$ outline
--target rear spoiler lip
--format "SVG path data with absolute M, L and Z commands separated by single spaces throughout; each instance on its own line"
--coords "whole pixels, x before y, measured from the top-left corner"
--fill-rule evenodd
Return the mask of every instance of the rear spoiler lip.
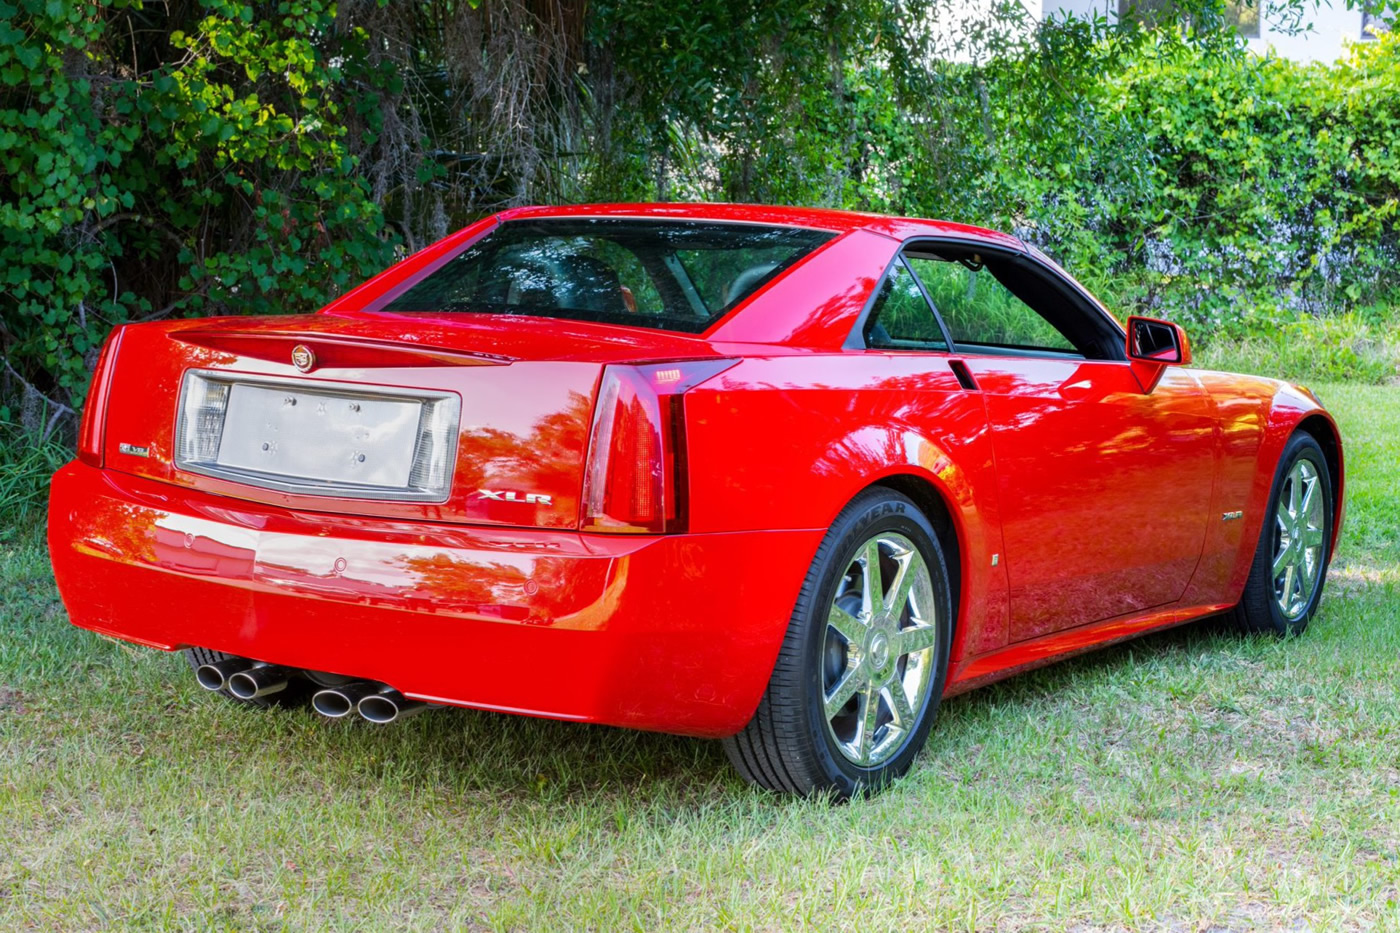
M 292 349 L 300 345 L 309 348 L 313 352 L 317 368 L 385 368 L 397 366 L 451 366 L 506 365 L 516 362 L 518 358 L 497 354 L 370 337 L 287 330 L 232 330 L 225 327 L 197 327 L 172 332 L 169 337 L 183 343 L 268 361 L 291 364 Z

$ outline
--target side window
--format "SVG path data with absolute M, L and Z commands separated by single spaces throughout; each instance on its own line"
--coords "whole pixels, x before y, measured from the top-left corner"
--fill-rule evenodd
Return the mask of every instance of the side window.
M 944 351 L 948 349 L 942 330 L 917 281 L 901 258 L 892 268 L 885 280 L 864 329 L 866 346 L 875 349 L 920 350 L 933 350 Z
M 1077 352 L 1076 346 L 1043 316 L 1016 296 L 975 255 L 961 259 L 908 257 L 908 261 L 922 282 L 948 329 L 955 344 L 986 345 L 1003 348 Z

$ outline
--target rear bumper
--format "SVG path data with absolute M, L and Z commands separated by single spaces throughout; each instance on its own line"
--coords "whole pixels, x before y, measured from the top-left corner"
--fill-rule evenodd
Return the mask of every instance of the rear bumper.
M 74 463 L 53 478 L 48 535 L 58 586 L 72 622 L 94 631 L 165 650 L 201 646 L 279 664 L 383 681 L 416 698 L 462 706 L 703 736 L 731 735 L 747 722 L 770 675 L 797 592 L 822 534 L 820 530 L 646 537 L 589 535 L 551 530 L 466 527 L 345 517 L 255 505 Z

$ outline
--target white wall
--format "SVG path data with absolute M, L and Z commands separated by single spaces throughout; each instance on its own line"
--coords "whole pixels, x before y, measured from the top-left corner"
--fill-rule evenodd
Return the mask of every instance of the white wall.
M 1360 35 L 1362 15 L 1359 10 L 1346 10 L 1341 0 L 1334 0 L 1340 5 L 1337 9 L 1324 3 L 1303 18 L 1312 29 L 1292 36 L 1280 31 L 1274 17 L 1268 13 L 1267 0 L 1260 0 L 1265 4 L 1260 38 L 1248 40 L 1249 48 L 1259 54 L 1266 54 L 1271 50 L 1277 55 L 1301 62 L 1332 61 L 1346 54 L 1345 43 L 1357 41 Z M 1118 0 L 1042 0 L 1042 16 L 1072 14 L 1079 16 L 1101 15 L 1114 22 L 1117 18 Z
M 1330 62 L 1346 54 L 1345 43 L 1357 41 L 1360 37 L 1362 16 L 1361 11 L 1322 7 L 1305 19 L 1312 27 L 1310 31 L 1289 35 L 1274 28 L 1266 9 L 1259 38 L 1249 40 L 1249 48 L 1261 55 L 1271 50 L 1279 56 L 1302 62 L 1322 61 Z
M 1093 15 L 1105 16 L 1112 21 L 1116 21 L 1117 3 L 1112 0 L 1061 0 L 1057 2 L 1053 0 L 1045 0 L 1043 7 L 1044 14 L 1055 13 L 1059 15 L 1070 13 L 1080 17 L 1087 17 Z

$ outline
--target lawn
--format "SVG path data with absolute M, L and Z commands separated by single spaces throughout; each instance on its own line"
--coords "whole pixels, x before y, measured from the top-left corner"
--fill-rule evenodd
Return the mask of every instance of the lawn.
M 716 743 L 462 711 L 432 712 L 389 728 L 325 721 L 306 710 L 258 712 L 202 693 L 181 658 L 109 642 L 67 625 L 37 532 L 21 531 L 0 546 L 0 929 L 699 928 L 938 929 L 1400 929 L 1400 387 L 1320 386 L 1345 430 L 1350 492 L 1348 523 L 1320 613 L 1305 636 L 1292 642 L 1238 638 L 1208 621 L 1054 667 L 949 701 L 913 774 L 879 798 L 835 807 L 753 791 L 731 773 Z

